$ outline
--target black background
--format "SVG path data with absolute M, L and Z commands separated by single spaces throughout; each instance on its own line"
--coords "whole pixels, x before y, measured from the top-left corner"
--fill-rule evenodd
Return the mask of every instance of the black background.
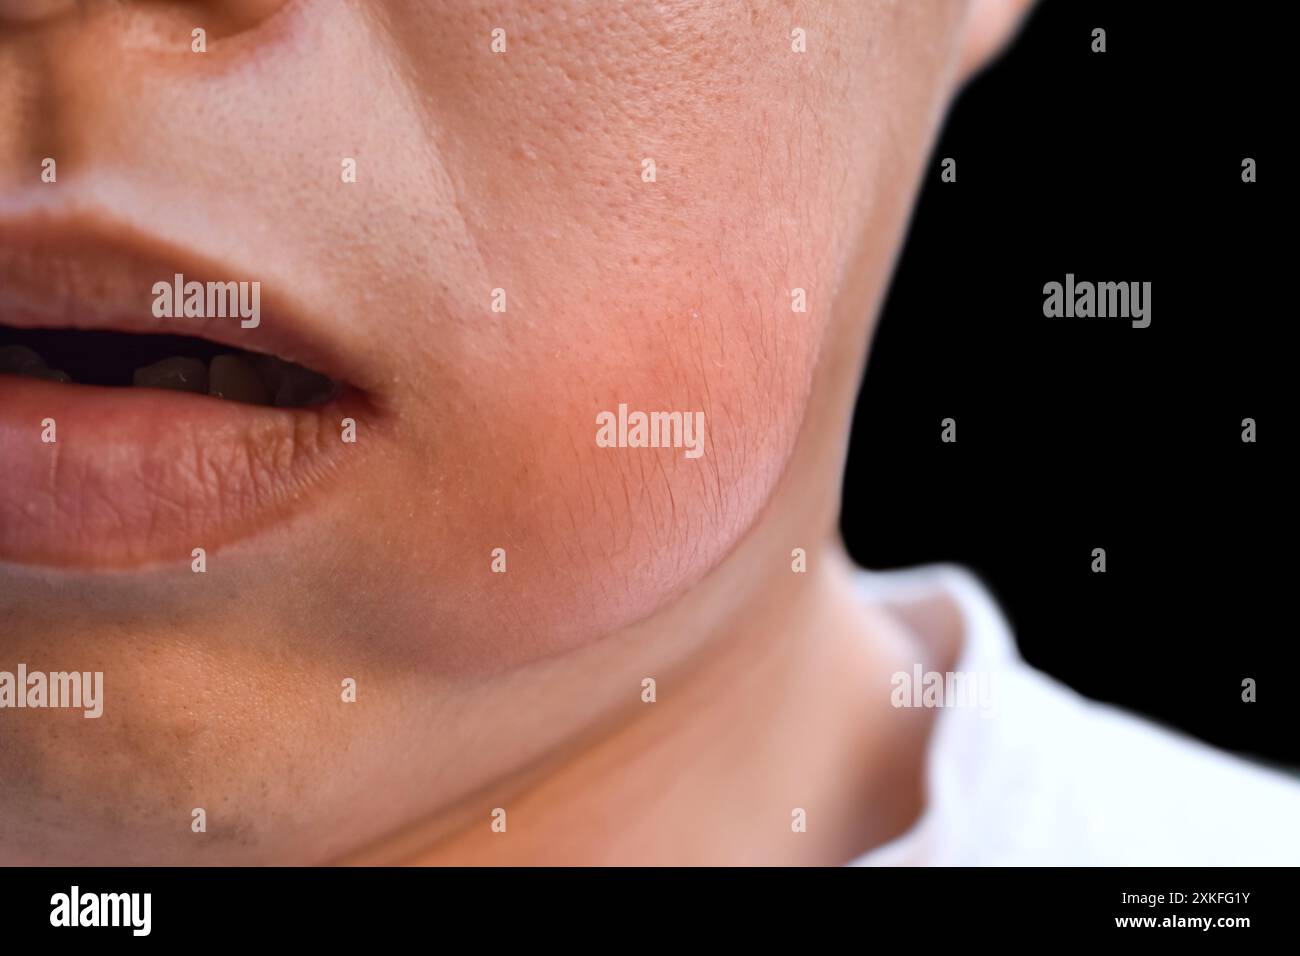
M 1143 942 L 1166 937 L 1183 951 L 1196 940 L 1214 941 L 1218 952 L 1235 943 L 1261 946 L 1250 934 L 1261 931 L 1270 942 L 1292 929 L 1292 874 L 1286 869 L 1216 868 L 1207 881 L 1206 871 L 1183 868 L 986 868 L 975 877 L 960 868 L 751 868 L 502 869 L 497 868 L 271 868 L 129 868 L 0 870 L 0 913 L 6 946 L 15 952 L 101 952 L 152 945 L 176 952 L 176 943 L 203 941 L 202 952 L 221 947 L 244 953 L 253 942 L 284 941 L 296 952 L 377 951 L 409 947 L 410 940 L 457 932 L 534 951 L 542 944 L 592 952 L 610 951 L 610 941 L 687 939 L 724 950 L 835 952 L 869 920 L 872 942 L 896 950 L 950 942 L 970 945 L 971 941 L 1110 941 L 1128 934 Z M 84 893 L 152 892 L 152 933 L 136 939 L 127 928 L 51 928 L 51 895 L 67 892 L 74 883 Z M 1193 893 L 1219 889 L 1250 894 L 1245 904 L 1148 906 L 1121 903 L 1123 893 Z M 1116 928 L 1115 917 L 1248 917 L 1250 928 L 1175 929 Z
M 1290 430 L 1282 412 L 1289 281 L 1279 190 L 1290 171 L 1272 144 L 1293 119 L 1273 74 L 1289 58 L 1278 4 L 1211 5 L 1050 0 L 1039 7 L 1008 54 L 971 84 L 954 106 L 927 171 L 920 202 L 878 327 L 858 405 L 844 489 L 843 532 L 854 559 L 872 569 L 951 560 L 975 569 L 1003 604 L 1025 659 L 1091 697 L 1120 704 L 1229 749 L 1300 766 L 1293 695 L 1297 656 L 1289 611 L 1292 580 Z M 1151 327 L 1139 330 L 1123 319 L 1051 319 L 1043 316 L 1043 285 L 1073 272 L 1079 281 L 1151 281 Z M 942 158 L 957 159 L 957 182 L 940 182 Z M 944 417 L 957 420 L 957 443 L 939 441 Z M 1258 183 L 1242 183 L 1242 159 L 1258 161 Z M 1256 678 L 1258 703 L 1242 703 L 1241 681 Z M 1107 29 L 1107 53 L 1091 52 L 1093 28 Z M 1257 443 L 1241 442 L 1241 420 L 1257 420 Z M 1095 547 L 1106 549 L 1107 573 L 1090 570 Z

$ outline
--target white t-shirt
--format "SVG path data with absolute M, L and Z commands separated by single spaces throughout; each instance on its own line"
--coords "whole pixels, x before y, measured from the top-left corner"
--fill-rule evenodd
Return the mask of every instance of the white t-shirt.
M 1264 769 L 1109 706 L 1090 701 L 1052 678 L 1029 667 L 1018 655 L 1007 621 L 988 592 L 972 573 L 951 564 L 894 572 L 862 572 L 861 589 L 867 601 L 905 601 L 945 592 L 959 605 L 965 625 L 962 649 L 953 673 L 987 677 L 993 706 L 944 707 L 937 712 L 926 763 L 927 806 L 914 828 L 851 862 L 855 865 L 1300 865 L 1300 776 Z

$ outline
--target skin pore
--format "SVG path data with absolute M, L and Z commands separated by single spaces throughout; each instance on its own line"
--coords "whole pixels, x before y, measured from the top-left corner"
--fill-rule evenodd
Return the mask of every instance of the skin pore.
M 257 527 L 217 523 L 202 541 L 160 518 L 127 549 L 61 539 L 85 559 L 61 564 L 8 553 L 0 564 L 0 667 L 105 672 L 103 718 L 52 710 L 0 711 L 0 863 L 840 863 L 905 829 L 920 809 L 928 712 L 889 707 L 889 674 L 952 659 L 954 623 L 946 610 L 866 608 L 856 594 L 836 530 L 845 441 L 871 327 L 939 121 L 959 84 L 1010 32 L 1023 4 L 997 0 L 423 2 L 0 5 L 0 228 L 34 219 L 140 235 L 231 267 L 224 280 L 257 279 L 299 314 L 305 335 L 344 355 L 362 401 L 351 459 Z M 597 448 L 595 416 L 624 402 L 634 409 L 705 411 L 706 450 Z M 0 424 L 0 453 L 27 454 L 39 431 Z M 213 24 L 207 53 L 191 53 L 192 27 Z M 0 521 L 26 519 L 22 501 L 0 500 Z M 58 183 L 39 181 L 41 158 L 58 159 Z M 208 549 L 207 571 L 191 572 L 191 548 Z M 791 833 L 792 809 L 808 812 L 808 833 Z M 807 573 L 791 572 L 792 548 L 806 549 Z M 489 829 L 495 807 L 508 811 L 506 834 Z M 792 29 L 806 30 L 807 53 L 791 51 Z M 656 703 L 641 702 L 643 678 L 656 679 Z M 807 312 L 791 311 L 792 289 L 806 290 Z M 356 159 L 356 183 L 339 178 L 343 159 Z M 508 571 L 492 572 L 493 549 L 506 549 Z M 490 50 L 495 27 L 506 29 L 506 53 Z M 506 290 L 507 311 L 491 311 L 492 289 Z M 193 809 L 205 809 L 207 832 L 191 831 Z M 346 678 L 357 681 L 356 703 L 339 698 Z M 944 622 L 926 638 L 920 616 Z

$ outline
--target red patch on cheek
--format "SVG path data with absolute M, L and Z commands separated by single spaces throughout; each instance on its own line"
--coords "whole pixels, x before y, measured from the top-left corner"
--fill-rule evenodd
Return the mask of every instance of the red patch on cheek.
M 500 413 L 462 438 L 469 456 L 460 486 L 471 496 L 449 510 L 471 517 L 481 539 L 485 526 L 510 554 L 510 602 L 529 607 L 525 617 L 548 650 L 582 643 L 652 612 L 719 561 L 760 512 L 785 465 L 803 415 L 815 348 L 808 315 L 789 312 L 790 304 L 769 288 L 750 310 L 728 297 L 664 295 L 671 314 L 649 317 L 654 306 L 624 306 L 598 323 L 595 316 L 573 313 L 556 316 L 547 329 L 588 329 L 566 349 L 523 348 L 533 365 L 519 368 L 494 394 Z

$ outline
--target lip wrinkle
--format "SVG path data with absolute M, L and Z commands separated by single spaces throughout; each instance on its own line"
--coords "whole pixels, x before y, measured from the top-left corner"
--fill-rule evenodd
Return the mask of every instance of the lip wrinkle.
M 359 456 L 349 455 L 333 424 L 357 413 L 350 396 L 315 410 L 262 408 L 222 402 L 184 393 L 75 386 L 4 376 L 0 378 L 0 458 L 5 480 L 0 482 L 0 561 L 55 567 L 123 569 L 162 562 L 189 561 L 192 548 L 203 546 L 210 552 L 274 526 L 302 510 L 340 480 Z M 56 419 L 57 442 L 41 443 L 38 424 L 44 416 Z

